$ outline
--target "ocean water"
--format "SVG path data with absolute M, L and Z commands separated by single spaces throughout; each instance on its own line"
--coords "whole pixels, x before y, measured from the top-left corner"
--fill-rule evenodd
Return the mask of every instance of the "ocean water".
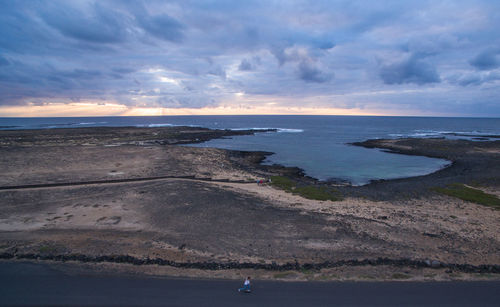
M 433 172 L 447 166 L 449 161 L 431 158 L 387 153 L 377 149 L 370 149 L 349 145 L 349 143 L 377 138 L 430 137 L 462 138 L 483 141 L 498 139 L 500 135 L 500 118 L 446 118 L 424 117 L 375 117 L 353 116 L 268 116 L 164 116 L 142 117 L 20 118 L 0 118 L 0 129 L 28 129 L 109 126 L 129 126 L 150 127 L 184 125 L 221 129 L 255 129 L 276 128 L 279 132 L 264 132 L 251 136 L 239 136 L 226 139 L 218 139 L 199 144 L 189 145 L 200 147 L 214 147 L 227 149 L 267 151 L 276 153 L 267 158 L 264 163 L 301 167 L 308 176 L 323 180 L 333 179 L 349 182 L 355 185 L 362 185 L 377 179 L 389 179 L 423 175 Z

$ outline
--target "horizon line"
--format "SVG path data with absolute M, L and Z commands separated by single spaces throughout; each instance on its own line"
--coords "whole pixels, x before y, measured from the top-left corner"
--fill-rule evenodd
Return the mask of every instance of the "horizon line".
M 465 118 L 488 119 L 500 119 L 500 116 L 497 117 L 493 116 L 468 116 L 446 115 L 386 115 L 344 114 L 324 114 L 326 115 L 318 114 L 266 114 L 261 114 L 175 114 L 153 115 L 90 115 L 82 116 L 78 115 L 60 116 L 4 116 L 0 114 L 0 119 L 17 118 L 23 118 L 27 119 L 32 118 L 94 118 L 117 117 L 193 117 L 214 116 L 212 117 L 221 116 L 310 116 L 321 117 L 319 116 L 330 117 L 411 117 L 415 118 L 419 117 L 424 118 Z

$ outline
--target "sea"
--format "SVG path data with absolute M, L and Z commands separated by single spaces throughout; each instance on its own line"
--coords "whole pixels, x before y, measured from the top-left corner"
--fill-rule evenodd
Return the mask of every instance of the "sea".
M 273 128 L 276 132 L 260 132 L 252 135 L 210 140 L 200 144 L 193 144 L 188 146 L 221 148 L 225 149 L 274 152 L 263 163 L 298 167 L 304 170 L 306 175 L 322 180 L 331 180 L 363 186 L 373 180 L 402 178 L 429 174 L 450 165 L 450 161 L 439 159 L 390 153 L 377 149 L 370 149 L 351 145 L 351 143 L 370 139 L 389 138 L 393 139 L 409 137 L 467 139 L 480 142 L 500 139 L 500 118 L 406 117 L 360 116 L 338 116 L 272 115 L 232 116 L 155 116 L 121 117 L 62 117 L 40 118 L 0 118 L 0 130 L 21 129 L 50 129 L 107 126 L 116 127 L 125 126 L 148 127 L 177 126 L 191 126 L 218 129 L 250 129 L 263 130 Z

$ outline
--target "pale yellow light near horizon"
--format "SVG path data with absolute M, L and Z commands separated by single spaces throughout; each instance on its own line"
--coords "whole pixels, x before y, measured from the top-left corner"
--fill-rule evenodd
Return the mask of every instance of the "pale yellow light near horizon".
M 68 117 L 79 116 L 83 117 L 100 116 L 151 116 L 174 115 L 384 115 L 380 113 L 357 109 L 323 108 L 301 107 L 288 107 L 280 106 L 270 101 L 268 104 L 251 107 L 229 105 L 213 107 L 195 108 L 174 108 L 152 107 L 129 107 L 124 105 L 112 103 L 99 104 L 95 103 L 49 103 L 42 105 L 35 105 L 31 104 L 22 106 L 0 106 L 0 117 Z

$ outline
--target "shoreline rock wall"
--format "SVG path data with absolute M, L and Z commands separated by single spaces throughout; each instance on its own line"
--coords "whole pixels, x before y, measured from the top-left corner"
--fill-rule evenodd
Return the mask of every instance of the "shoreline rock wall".
M 178 268 L 183 268 L 209 270 L 250 269 L 258 269 L 272 271 L 288 271 L 317 270 L 345 266 L 370 266 L 387 265 L 399 267 L 428 268 L 446 268 L 455 271 L 467 273 L 500 273 L 500 265 L 485 264 L 480 265 L 445 263 L 433 260 L 393 259 L 385 258 L 354 260 L 346 260 L 334 262 L 327 261 L 320 263 L 301 263 L 297 262 L 293 263 L 278 264 L 274 262 L 270 264 L 263 263 L 237 262 L 179 262 L 158 258 L 139 258 L 128 255 L 112 255 L 90 256 L 79 254 L 67 254 L 61 255 L 39 254 L 32 253 L 26 254 L 1 253 L 0 259 L 7 260 L 33 260 L 70 261 L 76 261 L 84 263 L 118 263 L 138 265 L 155 265 L 170 266 Z

